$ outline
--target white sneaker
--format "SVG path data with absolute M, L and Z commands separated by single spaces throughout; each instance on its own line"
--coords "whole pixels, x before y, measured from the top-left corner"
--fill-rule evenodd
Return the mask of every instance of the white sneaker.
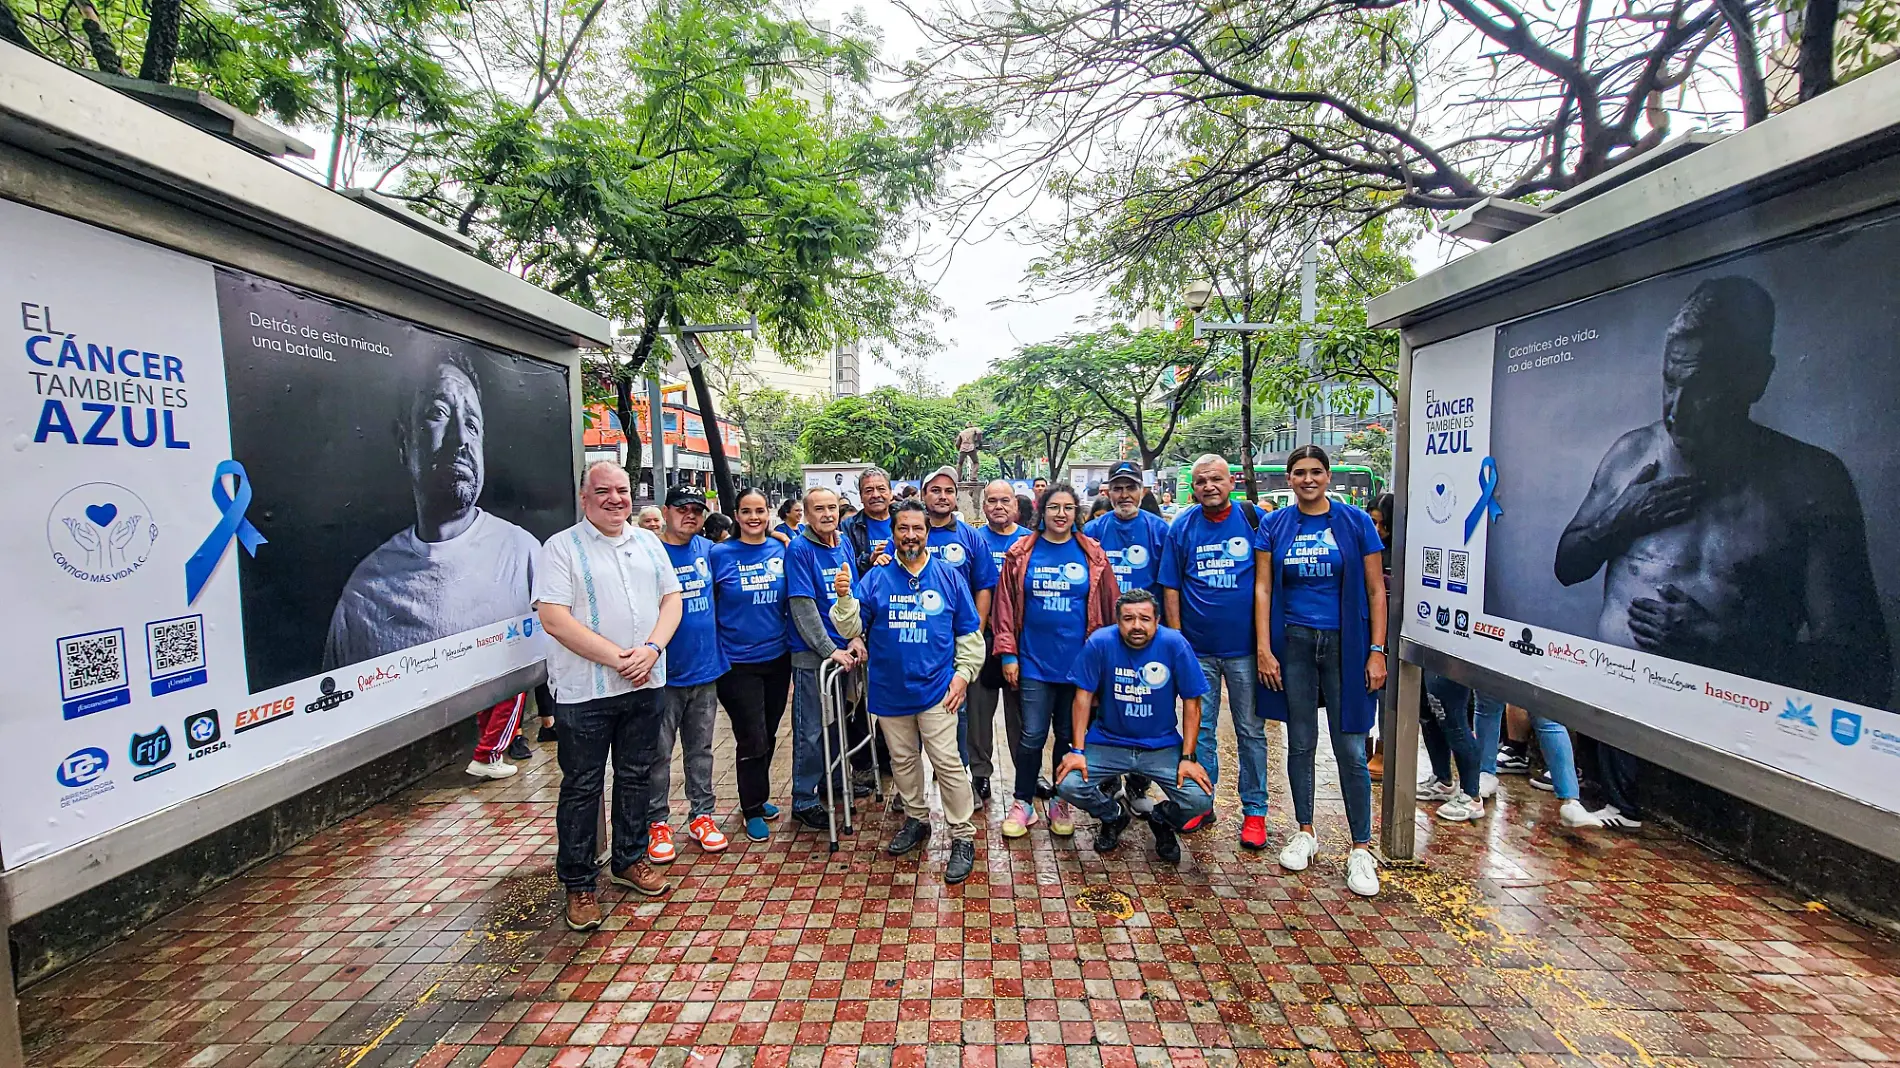
M 1416 800 L 1421 802 L 1446 801 L 1458 796 L 1458 790 L 1449 782 L 1440 782 L 1434 778 L 1428 778 L 1420 783 L 1416 791 Z
M 490 763 L 477 761 L 471 761 L 465 769 L 465 773 L 471 776 L 488 779 L 503 779 L 516 775 L 519 767 L 503 762 Z
M 1497 775 L 1489 772 L 1482 772 L 1480 782 L 1480 799 L 1489 799 L 1495 796 L 1499 787 L 1499 780 Z
M 1604 822 L 1598 815 L 1587 810 L 1577 798 L 1563 801 L 1559 810 L 1559 817 L 1564 826 L 1571 828 L 1603 828 Z
M 1155 811 L 1156 801 L 1150 796 L 1144 794 L 1130 801 L 1130 807 L 1135 814 L 1146 816 L 1150 815 Z
M 1376 896 L 1381 888 L 1377 872 L 1377 861 L 1369 850 L 1364 848 L 1354 848 L 1349 854 L 1346 867 L 1346 884 L 1349 890 L 1361 896 L 1368 897 Z
M 1615 805 L 1606 805 L 1592 814 L 1600 821 L 1601 826 L 1619 829 L 1639 829 L 1643 826 L 1642 821 L 1622 813 Z
M 1485 814 L 1484 801 L 1465 795 L 1459 795 L 1437 809 L 1436 814 L 1439 818 L 1454 822 L 1465 822 L 1483 818 Z
M 1283 870 L 1297 872 L 1307 868 L 1318 851 L 1318 844 L 1316 838 L 1311 832 L 1297 831 L 1290 839 L 1279 855 L 1279 862 Z

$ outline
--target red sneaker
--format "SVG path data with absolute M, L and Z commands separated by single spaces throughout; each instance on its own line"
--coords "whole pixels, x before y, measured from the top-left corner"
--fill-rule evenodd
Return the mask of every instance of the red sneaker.
M 676 851 L 670 826 L 664 822 L 656 822 L 649 825 L 649 845 L 647 851 L 647 858 L 650 863 L 660 865 L 669 864 L 675 859 Z
M 1212 826 L 1215 822 L 1215 814 L 1211 810 L 1186 822 L 1181 829 L 1181 833 L 1191 834 Z
M 1257 851 L 1267 848 L 1267 822 L 1265 816 L 1255 815 L 1244 816 L 1240 840 L 1243 847 Z

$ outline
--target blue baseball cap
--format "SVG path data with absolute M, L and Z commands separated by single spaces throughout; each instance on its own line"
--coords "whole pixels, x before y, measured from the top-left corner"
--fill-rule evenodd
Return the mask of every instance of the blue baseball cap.
M 1138 463 L 1124 460 L 1116 463 L 1109 469 L 1107 476 L 1104 480 L 1104 485 L 1126 478 L 1138 484 L 1142 483 L 1142 472 Z

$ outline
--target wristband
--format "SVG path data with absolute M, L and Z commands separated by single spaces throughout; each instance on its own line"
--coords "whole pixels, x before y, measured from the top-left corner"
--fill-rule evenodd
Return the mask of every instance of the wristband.
M 1369 648 L 1369 652 L 1383 654 L 1387 652 L 1386 647 L 1382 644 L 1372 644 Z
M 1072 745 L 1069 749 L 1069 752 L 1073 755 L 1085 755 L 1085 751 L 1084 748 Z
M 658 654 L 663 653 L 664 649 L 660 646 L 650 641 L 648 641 L 643 643 L 645 647 L 652 649 Z

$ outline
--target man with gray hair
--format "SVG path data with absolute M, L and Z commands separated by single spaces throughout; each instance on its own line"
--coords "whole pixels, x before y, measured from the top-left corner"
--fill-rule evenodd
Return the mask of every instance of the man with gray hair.
M 825 659 L 849 670 L 864 661 L 864 642 L 843 638 L 829 613 L 836 599 L 835 588 L 841 573 L 848 583 L 856 578 L 850 546 L 838 536 L 839 496 L 830 488 L 816 487 L 807 491 L 803 501 L 804 525 L 785 550 L 786 596 L 793 629 L 788 635 L 793 669 L 793 752 L 792 817 L 802 825 L 818 830 L 829 829 L 829 815 L 820 798 L 826 769 L 823 756 L 822 721 L 818 672 Z

